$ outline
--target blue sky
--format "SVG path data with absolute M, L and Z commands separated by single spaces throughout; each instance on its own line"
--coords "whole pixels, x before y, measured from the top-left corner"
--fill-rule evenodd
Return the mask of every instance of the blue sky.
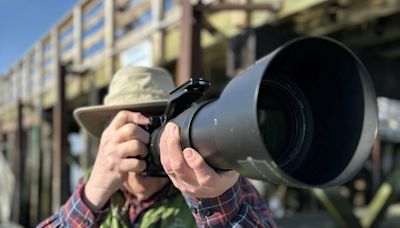
M 0 0 L 0 74 L 7 72 L 9 68 L 15 64 L 27 51 L 55 25 L 78 1 L 79 0 Z

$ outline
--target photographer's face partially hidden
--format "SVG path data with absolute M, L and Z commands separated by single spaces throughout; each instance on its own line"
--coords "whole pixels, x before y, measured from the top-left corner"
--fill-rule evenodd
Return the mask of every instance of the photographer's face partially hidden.
M 169 182 L 169 177 L 159 177 L 143 176 L 141 172 L 129 172 L 127 178 L 123 184 L 123 187 L 131 193 L 140 201 L 146 200 L 147 199 L 160 190 Z M 104 131 L 108 127 L 116 116 L 116 115 L 107 117 L 108 118 L 104 119 L 103 123 Z
M 124 183 L 124 187 L 131 193 L 136 196 L 138 200 L 142 201 L 147 199 L 160 190 L 169 182 L 169 178 L 167 177 L 156 177 L 144 176 L 140 173 L 133 172 L 129 172 L 127 180 Z

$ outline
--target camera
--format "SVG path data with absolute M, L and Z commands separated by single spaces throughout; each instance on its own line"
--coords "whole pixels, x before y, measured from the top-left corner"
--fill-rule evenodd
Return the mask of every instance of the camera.
M 231 80 L 223 90 L 218 99 L 197 102 L 211 85 L 208 81 L 201 79 L 192 79 L 180 86 L 170 93 L 169 103 L 163 115 L 152 117 L 150 152 L 146 174 L 154 176 L 164 175 L 159 156 L 159 140 L 166 123 L 172 121 L 180 127 L 182 148 L 191 147 L 197 150 L 211 167 L 218 171 L 235 170 L 246 177 L 297 187 L 327 187 L 344 183 L 359 171 L 370 154 L 377 133 L 378 119 L 376 97 L 373 85 L 365 68 L 357 57 L 342 44 L 332 39 L 323 37 L 304 37 L 290 41 L 256 62 Z

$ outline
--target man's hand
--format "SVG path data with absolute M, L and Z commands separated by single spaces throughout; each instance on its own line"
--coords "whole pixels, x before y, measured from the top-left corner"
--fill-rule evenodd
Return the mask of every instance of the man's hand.
M 180 139 L 179 127 L 173 123 L 168 123 L 160 139 L 160 152 L 161 162 L 165 171 L 169 176 L 174 185 L 182 192 L 190 196 L 198 198 L 213 198 L 219 196 L 234 185 L 239 177 L 238 173 L 234 171 L 230 171 L 218 173 L 213 170 L 205 161 L 196 150 L 190 148 L 186 148 L 182 151 Z
M 145 157 L 148 152 L 147 145 L 149 142 L 149 133 L 137 125 L 145 125 L 149 124 L 149 120 L 141 114 L 127 111 L 120 111 L 105 130 L 102 134 L 99 148 L 95 163 L 89 179 L 85 187 L 83 199 L 92 210 L 97 210 L 102 209 L 113 193 L 119 189 L 128 176 L 128 172 L 142 172 L 146 167 L 145 161 L 138 159 Z

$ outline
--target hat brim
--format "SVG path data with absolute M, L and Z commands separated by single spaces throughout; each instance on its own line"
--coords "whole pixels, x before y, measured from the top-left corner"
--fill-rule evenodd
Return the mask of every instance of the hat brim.
M 79 108 L 74 111 L 74 117 L 77 122 L 80 126 L 86 130 L 93 136 L 99 139 L 105 127 L 106 122 L 112 117 L 122 110 L 126 110 L 136 112 L 140 112 L 145 115 L 159 115 L 163 113 L 168 103 L 168 100 L 157 100 L 159 101 L 146 102 L 129 105 L 108 105 L 110 106 L 102 105 L 85 107 Z

